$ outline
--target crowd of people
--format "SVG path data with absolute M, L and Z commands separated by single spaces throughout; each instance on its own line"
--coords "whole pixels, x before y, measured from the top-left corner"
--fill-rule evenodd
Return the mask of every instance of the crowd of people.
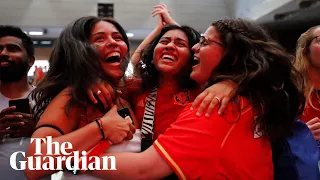
M 67 170 L 63 171 L 63 179 L 220 179 L 266 180 L 275 179 L 281 174 L 295 174 L 298 180 L 303 175 L 278 169 L 280 164 L 289 162 L 282 158 L 286 148 L 276 152 L 274 142 L 297 136 L 296 123 L 300 122 L 307 129 L 305 139 L 297 146 L 305 152 L 299 157 L 309 159 L 309 163 L 304 163 L 304 170 L 308 171 L 304 178 L 312 180 L 320 178 L 318 163 L 320 147 L 315 145 L 320 141 L 320 26 L 312 27 L 300 36 L 297 45 L 295 57 L 287 53 L 283 47 L 269 35 L 265 29 L 253 21 L 241 19 L 225 19 L 212 22 L 202 36 L 192 27 L 179 24 L 172 18 L 166 5 L 156 5 L 151 14 L 159 19 L 157 25 L 130 57 L 129 51 L 130 43 L 123 27 L 113 19 L 90 16 L 80 18 L 66 26 L 54 45 L 49 61 L 50 66 L 46 74 L 36 86 L 30 85 L 27 76 L 28 71 L 35 61 L 32 39 L 17 27 L 6 25 L 0 27 L 0 138 L 0 172 L 7 179 L 49 179 L 56 171 L 42 169 L 34 170 L 27 167 L 24 171 L 16 171 L 10 165 L 10 155 L 18 151 L 26 152 L 27 157 L 35 159 L 36 142 L 30 143 L 30 138 L 44 138 L 51 136 L 53 141 L 61 143 L 69 142 L 73 145 L 69 152 L 80 151 L 89 151 L 102 141 L 107 140 L 114 144 L 99 157 L 112 156 L 116 158 L 117 171 L 97 170 L 74 175 Z M 8 102 L 18 99 L 28 99 L 30 105 L 27 112 L 19 112 L 21 103 L 10 106 Z M 121 117 L 117 111 L 122 108 L 129 108 L 131 118 Z M 135 66 L 134 75 L 126 77 L 125 72 L 129 62 Z M 41 143 L 43 153 L 49 148 L 46 143 Z M 15 161 L 21 161 L 25 158 L 20 155 Z M 49 156 L 45 152 L 40 157 Z M 295 172 L 301 172 L 299 168 Z

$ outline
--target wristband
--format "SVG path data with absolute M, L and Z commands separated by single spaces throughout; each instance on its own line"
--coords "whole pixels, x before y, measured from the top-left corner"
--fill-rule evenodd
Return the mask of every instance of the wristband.
M 99 128 L 102 135 L 102 140 L 106 139 L 105 138 L 105 136 L 102 126 L 103 125 L 101 120 L 99 119 L 101 118 L 95 120 L 95 121 L 97 124 Z M 101 124 L 99 122 L 100 120 Z

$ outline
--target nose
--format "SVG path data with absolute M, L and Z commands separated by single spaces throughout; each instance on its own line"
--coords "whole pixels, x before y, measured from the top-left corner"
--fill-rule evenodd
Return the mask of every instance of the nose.
M 174 50 L 175 46 L 173 42 L 171 42 L 167 44 L 165 48 L 165 50 Z
M 112 47 L 117 46 L 117 44 L 116 40 L 111 37 L 110 37 L 107 42 L 106 44 L 108 47 Z
M 200 44 L 199 43 L 195 44 L 192 48 L 192 51 L 196 52 L 195 53 L 199 52 L 200 46 Z
M 9 54 L 6 48 L 1 48 L 0 51 L 0 57 L 7 56 L 9 56 Z

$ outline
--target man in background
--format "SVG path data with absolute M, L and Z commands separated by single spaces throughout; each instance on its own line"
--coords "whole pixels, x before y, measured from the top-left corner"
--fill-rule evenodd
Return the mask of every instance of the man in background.
M 33 64 L 35 60 L 34 53 L 34 47 L 33 42 L 20 28 L 11 26 L 1 26 L 0 27 L 0 112 L 0 175 L 1 173 L 0 179 L 13 180 L 22 180 L 26 178 L 23 171 L 14 170 L 10 165 L 10 157 L 14 152 L 21 151 L 25 152 L 30 144 L 30 138 L 34 130 L 36 124 L 31 115 L 31 110 L 27 113 L 15 112 L 16 107 L 14 106 L 9 107 L 9 100 L 22 99 L 28 98 L 28 96 L 33 89 L 33 87 L 28 83 L 27 74 L 30 68 Z M 17 168 L 21 168 L 19 161 L 23 161 L 25 159 L 20 153 L 17 157 Z

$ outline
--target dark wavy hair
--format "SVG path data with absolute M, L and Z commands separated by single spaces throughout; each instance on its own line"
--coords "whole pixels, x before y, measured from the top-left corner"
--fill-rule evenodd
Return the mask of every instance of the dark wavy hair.
M 141 59 L 139 67 L 140 71 L 140 75 L 143 81 L 142 86 L 144 90 L 148 90 L 153 88 L 157 86 L 158 84 L 158 72 L 153 63 L 153 60 L 154 50 L 160 39 L 166 32 L 173 30 L 180 30 L 185 33 L 188 39 L 190 53 L 189 64 L 179 74 L 178 82 L 180 87 L 184 89 L 191 88 L 195 87 L 196 85 L 195 81 L 194 81 L 190 78 L 190 74 L 192 70 L 193 54 L 194 54 L 192 50 L 191 49 L 195 44 L 199 42 L 200 36 L 200 35 L 197 31 L 190 27 L 186 26 L 168 25 L 163 28 L 158 36 L 154 38 L 154 40 L 142 51 L 141 55 Z
M 0 25 L 0 37 L 11 36 L 21 39 L 23 45 L 26 50 L 27 53 L 29 57 L 32 56 L 34 56 L 35 51 L 33 42 L 29 36 L 22 31 L 19 27 L 8 25 Z
M 114 20 L 109 18 L 102 18 L 91 16 L 86 17 L 82 17 L 68 25 L 60 35 L 54 46 L 54 48 L 49 60 L 49 69 L 46 76 L 39 84 L 35 90 L 31 93 L 31 97 L 35 100 L 36 104 L 33 110 L 36 120 L 38 120 L 43 112 L 54 97 L 64 89 L 67 87 L 71 87 L 71 98 L 65 108 L 66 112 L 71 105 L 76 105 L 85 106 L 88 101 L 88 97 L 86 92 L 93 83 L 100 78 L 107 81 L 108 80 L 100 66 L 99 55 L 95 46 L 91 44 L 89 40 L 91 32 L 95 24 L 101 21 L 105 21 L 111 23 L 116 27 L 123 37 L 124 41 L 128 47 L 127 55 L 123 67 L 125 69 L 129 58 L 129 41 L 124 30 L 121 25 Z
M 305 99 L 302 91 L 303 81 L 301 74 L 293 67 L 293 62 L 294 58 L 287 53 L 279 44 L 272 39 L 264 29 L 254 22 L 242 19 L 228 19 L 216 21 L 212 23 L 219 35 L 226 50 L 226 53 L 218 67 L 213 73 L 212 79 L 209 81 L 209 85 L 224 80 L 232 80 L 238 87 L 236 94 L 248 97 L 255 108 L 260 109 L 258 116 L 253 125 L 253 129 L 258 126 L 263 135 L 273 138 L 280 138 L 291 134 L 291 130 L 294 123 L 302 112 L 305 103 Z

